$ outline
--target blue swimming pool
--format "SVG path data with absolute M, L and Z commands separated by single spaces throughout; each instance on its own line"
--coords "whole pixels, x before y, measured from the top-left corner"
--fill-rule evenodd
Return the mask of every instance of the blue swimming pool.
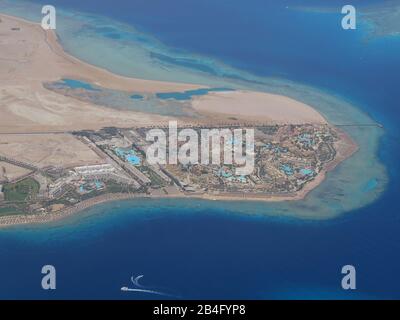
M 141 158 L 137 155 L 135 150 L 131 149 L 117 148 L 113 151 L 120 157 L 131 164 L 136 166 L 141 164 Z

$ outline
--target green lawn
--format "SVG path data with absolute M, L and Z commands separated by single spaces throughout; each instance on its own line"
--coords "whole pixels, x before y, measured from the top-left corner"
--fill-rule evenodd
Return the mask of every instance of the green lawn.
M 10 207 L 4 207 L 0 208 L 0 217 L 3 216 L 5 216 L 18 215 L 23 213 L 23 211 L 16 208 Z
M 121 185 L 114 182 L 108 181 L 106 187 L 107 185 L 107 191 L 110 193 L 118 193 L 123 192 L 126 188 Z
M 19 202 L 27 200 L 29 196 L 33 197 L 36 196 L 39 190 L 40 186 L 38 182 L 32 178 L 27 178 L 25 179 L 13 184 L 7 184 L 3 186 L 4 190 L 5 200 L 12 202 Z

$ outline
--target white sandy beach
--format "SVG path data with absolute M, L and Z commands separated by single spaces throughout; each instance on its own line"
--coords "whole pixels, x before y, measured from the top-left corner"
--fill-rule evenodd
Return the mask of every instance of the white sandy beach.
M 195 98 L 192 104 L 195 109 L 202 113 L 213 115 L 225 115 L 242 119 L 258 121 L 261 119 L 267 122 L 282 124 L 303 124 L 307 123 L 320 124 L 326 123 L 325 119 L 314 109 L 307 105 L 287 97 L 278 95 L 259 92 L 241 91 L 228 91 L 224 92 L 214 92 L 205 96 L 200 96 Z

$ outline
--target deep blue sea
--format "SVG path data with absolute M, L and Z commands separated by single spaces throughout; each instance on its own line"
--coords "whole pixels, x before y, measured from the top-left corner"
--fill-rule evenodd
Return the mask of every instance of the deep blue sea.
M 399 180 L 400 136 L 397 123 L 400 119 L 400 36 L 372 39 L 358 31 L 343 32 L 338 26 L 342 15 L 288 11 L 284 7 L 302 3 L 324 6 L 328 1 L 204 0 L 122 0 L 106 1 L 51 0 L 53 5 L 102 15 L 131 24 L 140 30 L 152 34 L 168 46 L 216 58 L 228 64 L 261 76 L 280 77 L 311 85 L 353 101 L 386 128 L 378 156 L 388 169 L 389 183 L 384 194 L 373 204 L 328 221 L 318 222 L 281 218 L 244 216 L 208 202 L 179 200 L 150 201 L 137 205 L 127 202 L 108 204 L 61 223 L 35 227 L 20 227 L 0 231 L 0 298 L 105 298 L 118 299 L 157 298 L 152 295 L 122 292 L 119 288 L 130 284 L 130 276 L 144 275 L 142 284 L 181 298 L 309 299 L 400 298 L 400 229 Z M 41 290 L 41 266 L 51 264 L 57 268 L 57 291 Z M 341 266 L 353 264 L 357 271 L 357 290 L 350 292 L 341 289 Z M 342 6 L 346 1 L 330 0 L 329 6 Z M 363 4 L 383 2 L 362 0 Z M 369 41 L 368 47 L 360 44 Z

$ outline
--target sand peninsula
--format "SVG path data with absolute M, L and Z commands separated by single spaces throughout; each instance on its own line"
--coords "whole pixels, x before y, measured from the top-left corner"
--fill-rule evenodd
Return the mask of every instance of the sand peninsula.
M 2 21 L 0 25 L 0 81 L 1 89 L 0 94 L 1 104 L 0 133 L 47 131 L 69 131 L 92 128 L 97 129 L 107 126 L 130 126 L 151 124 L 169 120 L 170 118 L 135 112 L 119 112 L 52 93 L 43 87 L 43 83 L 55 81 L 66 78 L 83 80 L 110 89 L 126 91 L 138 91 L 148 93 L 175 92 L 203 88 L 199 85 L 146 80 L 123 77 L 81 61 L 66 53 L 59 43 L 55 31 L 44 31 L 40 25 L 17 18 L 4 15 L 0 15 Z M 304 123 L 326 123 L 325 119 L 311 107 L 287 97 L 259 92 L 242 91 L 238 92 L 215 92 L 205 97 L 198 97 L 193 106 L 200 112 L 218 114 L 221 120 L 228 119 L 227 115 L 236 115 L 243 119 L 299 124 Z
M 285 128 L 293 126 L 300 130 L 302 126 L 326 128 L 336 137 L 331 146 L 334 157 L 325 163 L 311 179 L 298 190 L 284 194 L 253 194 L 246 192 L 231 192 L 191 193 L 177 189 L 162 192 L 126 193 L 103 194 L 67 206 L 64 202 L 51 201 L 51 210 L 31 202 L 30 210 L 32 214 L 17 214 L 0 216 L 0 226 L 50 221 L 67 216 L 100 202 L 124 199 L 146 197 L 193 197 L 206 199 L 271 201 L 300 200 L 324 180 L 325 175 L 357 150 L 355 143 L 343 132 L 329 125 L 322 115 L 308 105 L 284 96 L 244 90 L 214 92 L 194 97 L 184 105 L 194 111 L 199 117 L 183 117 L 109 108 L 100 104 L 47 89 L 44 85 L 66 79 L 77 79 L 100 87 L 123 92 L 137 92 L 152 95 L 202 89 L 206 87 L 194 84 L 147 80 L 123 77 L 79 60 L 64 51 L 58 40 L 55 32 L 43 30 L 40 25 L 18 18 L 0 14 L 0 158 L 0 168 L 5 168 L 0 176 L 0 184 L 15 183 L 31 178 L 39 180 L 41 192 L 46 189 L 42 184 L 52 185 L 58 183 L 46 174 L 56 167 L 71 171 L 75 166 L 105 164 L 120 161 L 113 158 L 107 159 L 103 149 L 97 150 L 94 142 L 81 136 L 77 137 L 71 133 L 114 127 L 120 129 L 155 127 L 177 119 L 186 126 L 251 125 L 271 128 L 279 126 Z M 0 197 L 0 210 L 2 202 Z

